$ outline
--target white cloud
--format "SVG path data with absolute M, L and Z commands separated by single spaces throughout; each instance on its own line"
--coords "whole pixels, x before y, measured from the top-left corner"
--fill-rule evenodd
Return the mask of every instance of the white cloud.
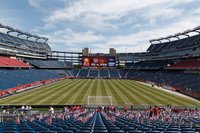
M 68 50 L 69 49 L 75 49 L 79 48 L 79 52 L 81 49 L 82 48 L 86 46 L 84 45 L 87 45 L 103 41 L 105 40 L 105 37 L 102 35 L 98 35 L 93 32 L 93 31 L 81 32 L 76 32 L 68 28 L 65 28 L 67 29 L 57 31 L 49 34 L 47 36 L 50 38 L 49 43 L 49 44 L 55 48 L 56 47 L 63 49 L 61 50 L 65 49 L 66 46 Z
M 164 19 L 169 19 L 177 17 L 181 15 L 182 15 L 183 11 L 184 13 L 183 9 L 173 8 L 166 7 L 162 6 L 158 7 L 160 6 L 153 6 L 152 8 L 145 10 L 144 11 L 141 15 L 148 20 L 155 19 L 155 18 Z
M 95 34 L 91 31 L 87 31 L 86 33 L 73 33 L 68 36 L 67 37 L 67 42 L 74 44 L 81 43 L 90 43 L 99 41 L 103 41 L 105 38 L 105 37 L 101 35 L 97 35 Z
M 41 8 L 41 4 L 40 6 L 41 0 L 28 0 L 29 5 L 36 8 Z
M 108 48 L 112 47 L 116 48 L 118 52 L 139 52 L 144 51 L 150 46 L 149 40 L 155 38 L 163 37 L 180 32 L 193 27 L 197 26 L 200 21 L 199 13 L 200 9 L 195 8 L 190 11 L 183 6 L 182 5 L 190 4 L 196 0 L 173 1 L 175 0 L 125 0 L 94 0 L 68 1 L 62 0 L 66 4 L 63 8 L 52 11 L 49 16 L 44 19 L 45 25 L 45 30 L 49 30 L 50 44 L 55 48 L 61 48 L 62 51 L 65 45 L 70 49 L 77 50 L 79 47 L 79 52 L 84 46 L 89 46 L 93 51 L 97 52 L 102 51 L 106 52 Z M 64 24 L 66 23 L 70 25 L 65 26 L 64 30 L 59 30 L 55 31 L 56 27 L 59 27 L 60 24 Z M 75 25 L 79 26 L 81 31 L 76 31 L 77 29 L 73 27 Z M 125 33 L 123 28 L 126 28 L 127 33 Z M 127 28 L 126 25 L 131 25 Z
M 192 1 L 193 0 L 187 0 L 179 2 L 172 0 L 125 0 L 127 1 L 121 0 L 83 0 L 81 1 L 74 1 L 69 4 L 66 5 L 65 8 L 54 10 L 51 15 L 44 19 L 48 23 L 55 23 L 61 21 L 81 21 L 88 27 L 100 30 L 103 28 L 107 29 L 108 28 L 118 28 L 112 24 L 108 21 L 115 20 L 117 20 L 124 16 L 132 14 L 141 15 L 139 11 L 144 10 L 143 15 L 146 19 L 164 17 L 162 18 L 176 17 L 176 16 L 181 14 L 183 10 L 169 8 L 172 6 L 182 3 L 188 3 Z M 165 5 L 169 4 L 169 6 Z

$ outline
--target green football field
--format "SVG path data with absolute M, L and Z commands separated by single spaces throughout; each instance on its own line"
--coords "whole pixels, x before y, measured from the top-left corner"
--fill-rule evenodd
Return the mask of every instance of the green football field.
M 95 99 L 95 97 L 89 99 L 89 104 L 99 104 L 101 101 L 105 103 L 111 103 L 111 101 L 113 105 L 169 105 L 167 104 L 185 106 L 200 105 L 200 102 L 184 97 L 158 89 L 147 86 L 132 80 L 120 80 L 98 79 L 68 79 L 51 84 L 38 88 L 23 92 L 4 98 L 0 99 L 0 105 L 10 104 L 11 105 L 24 105 L 22 104 L 29 105 L 88 105 L 88 96 L 111 96 L 109 97 L 102 97 Z

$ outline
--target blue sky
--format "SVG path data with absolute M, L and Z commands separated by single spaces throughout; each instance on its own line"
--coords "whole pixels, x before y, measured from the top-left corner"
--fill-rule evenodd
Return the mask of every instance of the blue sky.
M 150 44 L 148 40 L 170 35 L 190 29 L 200 25 L 200 0 L 0 0 L 0 23 L 14 27 L 23 31 L 38 35 L 45 36 L 49 38 L 48 42 L 53 50 L 66 51 L 81 51 L 82 48 L 89 47 L 92 52 L 102 52 L 107 53 L 109 48 L 113 47 L 116 48 L 117 52 L 139 52 L 146 51 Z

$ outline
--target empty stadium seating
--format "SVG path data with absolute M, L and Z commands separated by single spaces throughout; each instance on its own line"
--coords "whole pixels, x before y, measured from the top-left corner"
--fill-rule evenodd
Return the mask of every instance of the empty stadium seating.
M 4 57 L 0 56 L 0 67 L 22 67 L 26 68 L 31 67 L 31 66 L 19 60 L 7 57 Z
M 119 73 L 116 69 L 113 69 L 109 70 L 109 71 L 111 79 L 112 78 L 120 78 L 121 77 Z
M 88 77 L 89 70 L 87 69 L 81 69 L 79 73 L 78 77 L 86 77 L 84 78 Z
M 99 70 L 90 70 L 89 73 L 89 77 L 99 77 Z
M 79 69 L 73 69 L 71 72 L 72 76 L 74 77 L 78 77 L 78 75 L 80 71 Z
M 160 69 L 166 67 L 167 65 L 173 63 L 170 61 L 140 61 L 142 62 L 130 63 L 126 63 L 125 66 L 126 69 Z
M 167 68 L 168 69 L 200 69 L 200 60 L 190 59 L 192 60 L 184 60 L 176 63 Z
M 128 73 L 128 70 L 119 70 L 119 73 L 121 78 L 125 78 Z
M 163 84 L 174 87 L 180 89 L 188 94 L 192 93 L 191 92 L 195 93 L 200 94 L 200 85 L 199 80 L 200 82 L 200 78 L 199 74 L 187 73 L 182 72 L 166 71 L 142 71 L 130 70 L 126 76 L 126 78 L 131 78 L 144 81 L 148 81 L 153 82 L 159 84 Z M 196 98 L 200 98 L 198 95 Z
M 34 116 L 23 118 L 17 118 L 16 121 L 0 122 L 0 132 L 19 133 L 19 132 L 24 133 L 39 133 L 37 132 L 44 133 L 108 133 L 106 132 L 113 133 L 196 133 L 200 131 L 200 126 L 199 128 L 200 119 L 196 117 L 198 116 L 199 110 L 179 110 L 179 113 L 174 113 L 176 112 L 170 110 L 168 111 L 164 111 L 156 117 L 152 116 L 152 118 L 149 118 L 149 110 L 133 111 L 129 111 L 125 112 L 118 110 L 114 112 L 109 111 L 105 111 L 97 112 L 94 110 L 89 110 L 85 109 L 87 110 L 83 112 L 76 111 L 74 112 L 70 112 L 66 114 L 58 113 L 51 117 L 47 116 L 44 116 L 44 114 L 38 114 L 36 117 Z M 82 120 L 85 119 L 85 121 Z
M 75 78 L 76 77 L 88 78 L 86 77 L 94 78 L 121 78 L 121 76 L 117 69 L 109 69 L 111 70 L 107 69 L 101 69 L 103 70 L 94 69 L 82 69 L 78 70 L 74 69 L 76 70 L 72 70 L 72 74 Z
M 51 51 L 51 49 L 47 43 L 35 42 L 33 41 L 20 38 L 9 35 L 8 34 L 0 33 L 0 43 L 4 45 L 11 46 L 9 47 L 13 47 L 17 48 L 16 47 L 20 49 L 25 49 L 36 52 L 41 52 L 45 53 Z
M 105 78 L 109 78 L 110 77 L 108 73 L 108 70 L 100 70 L 100 77 Z
M 25 60 L 34 66 L 40 68 L 44 68 L 42 69 L 47 68 L 52 68 L 61 69 L 72 68 L 72 63 L 70 62 L 64 62 L 56 60 L 41 60 L 31 59 L 27 59 Z
M 57 78 L 61 78 L 67 76 L 69 76 L 62 70 L 38 70 L 34 69 L 20 70 L 12 70 L 0 69 L 0 86 L 1 84 L 0 89 L 6 89 L 14 87 L 21 85 L 26 84 L 37 81 L 51 79 Z
M 162 43 L 152 44 L 150 46 L 147 50 L 147 51 L 152 52 L 168 51 L 171 50 L 177 50 L 185 48 L 193 47 L 198 46 L 200 45 L 200 36 L 198 35 L 194 35 L 196 36 L 193 36 L 186 38 L 174 41 L 166 42 Z

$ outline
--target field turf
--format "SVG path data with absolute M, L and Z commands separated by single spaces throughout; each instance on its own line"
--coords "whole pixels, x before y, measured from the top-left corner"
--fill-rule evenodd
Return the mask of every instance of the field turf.
M 19 93 L 5 98 L 0 99 L 0 105 L 8 104 L 13 105 L 24 105 L 22 104 L 31 105 L 86 105 L 88 101 L 88 96 L 112 96 L 112 104 L 115 105 L 169 105 L 167 104 L 185 106 L 200 105 L 200 102 L 195 101 L 185 97 L 180 96 L 158 89 L 147 86 L 132 80 L 120 80 L 98 79 L 67 79 L 62 81 L 61 81 L 41 87 L 37 88 L 24 92 Z

